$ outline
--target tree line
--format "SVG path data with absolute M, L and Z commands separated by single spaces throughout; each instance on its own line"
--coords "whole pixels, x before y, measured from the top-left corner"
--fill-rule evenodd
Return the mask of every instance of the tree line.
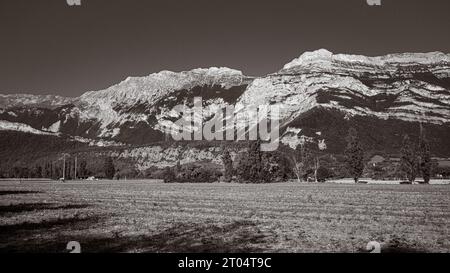
M 90 176 L 109 179 L 146 178 L 163 179 L 167 182 L 214 182 L 218 181 L 229 182 L 256 183 L 280 182 L 294 178 L 301 182 L 323 182 L 328 179 L 342 177 L 351 177 L 357 184 L 362 176 L 366 167 L 365 153 L 357 132 L 354 128 L 350 128 L 346 138 L 347 144 L 342 158 L 338 160 L 327 154 L 325 143 L 320 141 L 303 141 L 295 149 L 282 145 L 278 150 L 271 152 L 262 152 L 260 148 L 261 144 L 260 140 L 249 142 L 247 149 L 236 154 L 233 161 L 231 147 L 223 144 L 221 153 L 222 167 L 206 162 L 200 162 L 181 165 L 179 161 L 175 166 L 161 169 L 153 168 L 143 172 L 135 170 L 132 164 L 116 166 L 112 157 L 108 156 L 103 157 L 103 165 L 96 162 L 89 167 L 87 159 L 82 159 L 75 165 L 74 157 L 69 157 L 64 164 L 59 160 L 38 163 L 31 167 L 20 165 L 2 171 L 0 164 L 0 176 L 14 178 L 45 178 L 58 179 L 63 177 L 67 179 L 84 179 Z M 421 129 L 419 140 L 415 141 L 405 134 L 401 145 L 399 170 L 404 178 L 410 183 L 414 182 L 417 176 L 422 176 L 425 183 L 429 183 L 432 174 L 431 170 L 432 164 L 429 143 Z M 340 161 L 339 165 L 333 166 L 333 161 Z
M 116 172 L 112 157 L 105 157 L 102 172 L 99 173 L 98 170 L 88 166 L 88 161 L 85 159 L 78 161 L 76 165 L 74 158 L 69 158 L 62 160 L 46 161 L 42 163 L 35 163 L 33 166 L 29 167 L 24 164 L 20 164 L 7 169 L 0 166 L 0 177 L 11 178 L 45 178 L 57 180 L 58 179 L 63 178 L 67 180 L 80 179 L 85 179 L 91 176 L 96 176 L 102 178 L 114 179 L 113 178 Z
M 333 177 L 333 173 L 323 165 L 323 160 L 327 155 L 325 151 L 324 143 L 318 142 L 303 142 L 294 149 L 287 147 L 282 148 L 274 152 L 261 152 L 260 147 L 260 141 L 250 142 L 247 152 L 236 157 L 236 162 L 233 163 L 228 149 L 223 149 L 223 154 L 222 158 L 223 166 L 223 177 L 225 181 L 229 182 L 233 180 L 240 182 L 257 183 L 262 183 L 284 181 L 294 176 L 300 182 L 306 181 L 323 182 L 327 179 Z M 402 143 L 400 162 L 400 171 L 405 179 L 410 183 L 414 182 L 417 176 L 421 174 L 425 183 L 429 183 L 431 176 L 431 169 L 432 163 L 429 143 L 422 130 L 417 144 L 415 144 L 408 135 L 405 135 Z M 346 139 L 347 145 L 344 152 L 343 165 L 345 171 L 345 175 L 351 177 L 357 184 L 365 171 L 366 164 L 365 153 L 355 128 L 350 128 Z

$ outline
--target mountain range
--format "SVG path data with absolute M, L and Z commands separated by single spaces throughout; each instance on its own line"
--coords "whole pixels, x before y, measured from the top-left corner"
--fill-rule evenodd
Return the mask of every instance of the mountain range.
M 143 149 L 155 149 L 156 144 L 167 141 L 167 128 L 171 126 L 176 118 L 173 114 L 173 107 L 180 104 L 191 106 L 194 97 L 203 97 L 203 118 L 208 120 L 220 109 L 230 105 L 239 106 L 240 112 L 252 105 L 280 105 L 284 108 L 281 117 L 283 143 L 290 144 L 291 137 L 305 136 L 310 139 L 317 139 L 325 143 L 330 153 L 341 154 L 345 146 L 345 135 L 349 127 L 356 127 L 367 152 L 392 154 L 398 151 L 403 135 L 418 136 L 420 128 L 424 128 L 431 145 L 432 152 L 435 156 L 450 157 L 450 55 L 439 52 L 423 53 L 405 53 L 374 57 L 356 55 L 334 54 L 324 49 L 307 52 L 288 63 L 277 72 L 261 77 L 247 77 L 240 71 L 228 68 L 210 68 L 179 72 L 163 71 L 143 77 L 130 77 L 119 83 L 104 90 L 86 92 L 79 97 L 72 98 L 53 95 L 0 95 L 0 140 L 4 143 L 0 157 L 4 158 L 22 148 L 23 144 L 13 142 L 19 137 L 37 149 L 43 140 L 52 139 L 50 143 L 66 143 L 54 146 L 64 150 L 68 147 L 107 147 L 124 150 Z M 138 154 L 133 156 L 144 162 L 143 156 Z M 56 154 L 63 150 L 49 149 Z

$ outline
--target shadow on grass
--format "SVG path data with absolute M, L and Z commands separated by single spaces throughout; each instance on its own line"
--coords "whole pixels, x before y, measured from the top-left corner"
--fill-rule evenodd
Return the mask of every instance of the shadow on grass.
M 406 254 L 411 253 L 424 253 L 428 252 L 422 249 L 406 246 L 387 246 L 389 247 L 385 247 L 382 249 L 382 253 L 404 253 Z
M 403 254 L 422 253 L 426 253 L 430 251 L 428 251 L 422 247 L 420 245 L 403 240 L 401 240 L 395 239 L 391 241 L 382 245 L 381 249 L 381 253 L 384 254 Z M 365 252 L 367 253 L 370 251 L 368 251 L 361 249 L 361 252 Z
M 39 191 L 0 191 L 0 196 L 7 195 L 12 195 L 27 194 L 42 193 Z
M 169 253 L 173 252 L 190 253 L 223 253 L 259 252 L 263 249 L 257 247 L 257 245 L 265 242 L 265 237 L 260 232 L 255 223 L 248 221 L 236 221 L 232 223 L 220 226 L 212 224 L 181 223 L 175 224 L 171 227 L 153 235 L 131 236 L 121 236 L 117 234 L 106 233 L 100 237 L 84 236 L 73 237 L 59 236 L 51 240 L 41 241 L 37 243 L 32 241 L 26 242 L 22 240 L 16 240 L 17 244 L 9 245 L 5 247 L 0 247 L 0 252 L 29 252 L 62 253 L 67 252 L 66 247 L 67 242 L 72 241 L 78 241 L 81 245 L 81 251 L 85 253 L 106 252 L 106 253 L 127 252 L 148 252 Z M 34 229 L 41 230 L 45 228 L 73 224 L 74 219 L 69 219 L 62 222 L 58 222 L 37 224 L 29 224 L 24 226 L 20 226 L 21 229 Z M 0 232 L 8 232 L 9 228 L 7 230 L 3 227 Z M 91 219 L 84 224 L 88 224 Z M 82 224 L 78 222 L 77 225 Z
M 427 251 L 420 246 L 417 242 L 413 242 L 401 236 L 394 236 L 389 242 L 382 247 L 382 253 L 426 253 Z
M 52 220 L 44 221 L 36 223 L 28 222 L 24 222 L 19 224 L 5 225 L 0 225 L 0 230 L 1 238 L 6 237 L 14 237 L 12 236 L 20 237 L 20 235 L 24 235 L 23 232 L 30 231 L 37 233 L 41 233 L 47 232 L 51 229 L 58 228 L 62 229 L 66 228 L 75 229 L 87 228 L 91 224 L 97 223 L 100 217 L 87 217 L 85 218 L 74 217 L 70 218 L 64 218 Z
M 87 230 L 97 224 L 102 218 L 98 216 L 92 216 L 83 218 L 79 217 L 64 218 L 45 221 L 36 223 L 24 222 L 19 224 L 7 225 L 0 225 L 0 253 L 36 253 L 40 252 L 49 253 L 58 253 L 65 252 L 65 248 L 67 243 L 65 238 L 60 238 L 59 234 L 63 231 Z
M 36 203 L 34 204 L 20 204 L 5 206 L 0 206 L 0 216 L 3 216 L 18 213 L 34 211 L 43 210 L 76 209 L 81 209 L 89 207 L 89 205 L 83 204 L 75 204 L 61 205 L 49 203 Z
M 257 225 L 251 221 L 235 221 L 225 225 L 219 226 L 212 224 L 192 224 L 180 223 L 160 233 L 150 237 L 141 244 L 140 250 L 146 252 L 188 252 L 192 253 L 199 252 L 203 253 L 205 252 L 212 253 L 257 252 L 263 250 L 257 247 L 257 246 L 265 242 L 265 236 L 260 231 Z

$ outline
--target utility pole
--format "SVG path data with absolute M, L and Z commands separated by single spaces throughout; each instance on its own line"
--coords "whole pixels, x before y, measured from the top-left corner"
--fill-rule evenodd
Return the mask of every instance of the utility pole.
M 63 164 L 62 177 L 63 175 L 62 179 L 63 183 L 65 181 L 66 173 L 66 156 L 69 155 L 70 157 L 70 154 L 63 153 Z M 70 165 L 68 170 L 69 172 L 70 170 Z
M 74 180 L 78 179 L 77 178 L 77 156 L 75 156 L 75 160 L 74 175 Z
M 63 178 L 62 176 L 63 179 L 63 183 L 65 179 L 65 156 L 67 155 L 63 154 L 63 167 L 62 173 L 63 175 L 62 174 Z

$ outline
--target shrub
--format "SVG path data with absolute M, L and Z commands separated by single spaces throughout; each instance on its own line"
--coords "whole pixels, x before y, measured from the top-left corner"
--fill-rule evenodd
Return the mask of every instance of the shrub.
M 165 167 L 161 174 L 161 179 L 165 180 L 164 181 L 164 183 L 171 183 L 176 182 L 176 177 L 174 171 L 169 167 Z
M 220 176 L 222 176 L 221 171 L 215 167 L 202 164 L 191 164 L 187 165 L 178 167 L 180 168 L 176 175 L 176 180 L 180 182 L 203 183 L 209 183 L 218 181 Z
M 320 182 L 324 182 L 328 179 L 332 178 L 334 176 L 333 172 L 329 169 L 325 167 L 321 166 L 320 166 L 317 171 L 317 181 Z
M 125 168 L 121 170 L 117 170 L 114 176 L 114 179 L 132 179 L 138 177 L 139 172 L 136 170 L 132 168 Z

